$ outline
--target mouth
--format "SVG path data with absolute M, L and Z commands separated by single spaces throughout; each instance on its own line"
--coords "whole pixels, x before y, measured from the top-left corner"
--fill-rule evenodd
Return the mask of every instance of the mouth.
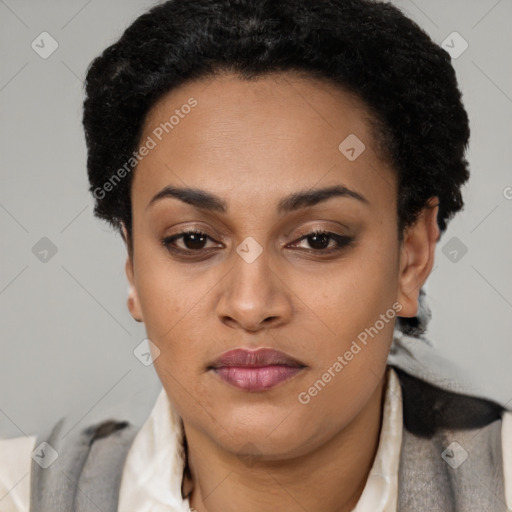
M 267 348 L 263 348 L 255 350 L 239 349 L 231 350 L 222 354 L 208 368 L 230 385 L 249 392 L 259 392 L 271 389 L 295 376 L 307 367 L 303 363 L 280 351 Z

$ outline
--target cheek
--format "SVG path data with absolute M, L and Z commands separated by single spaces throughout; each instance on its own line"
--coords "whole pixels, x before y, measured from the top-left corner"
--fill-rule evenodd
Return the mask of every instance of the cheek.
M 157 340 L 162 340 L 178 329 L 181 321 L 194 313 L 194 308 L 200 306 L 201 300 L 207 293 L 212 285 L 205 272 L 203 279 L 199 278 L 200 273 L 191 271 L 189 266 L 172 261 L 165 248 L 160 247 L 148 237 L 144 240 L 144 233 L 136 234 L 141 241 L 140 246 L 136 248 L 135 261 L 136 286 L 146 328 Z
M 160 356 L 155 362 L 155 367 L 162 366 L 173 372 L 179 371 L 180 374 L 185 374 L 185 370 L 197 373 L 196 368 L 202 362 L 200 356 L 201 344 L 204 351 L 204 328 L 201 329 L 202 317 L 198 312 L 201 305 L 200 296 L 191 297 L 184 293 L 178 283 L 162 286 L 163 277 L 158 283 L 149 281 L 144 285 L 141 300 L 147 336 L 160 349 Z
M 311 286 L 311 282 L 302 284 L 304 295 L 314 311 L 332 331 L 339 335 L 340 340 L 350 339 L 373 323 L 393 305 L 398 294 L 397 248 L 392 241 L 379 240 L 368 241 L 362 246 L 353 251 L 344 259 L 330 270 L 323 273 L 315 279 L 315 286 Z
M 396 300 L 398 287 L 397 282 L 396 260 L 397 250 L 392 243 L 371 246 L 371 250 L 361 251 L 353 258 L 349 258 L 329 276 L 324 276 L 319 283 L 321 291 L 310 296 L 323 323 L 329 327 L 329 334 L 315 348 L 312 359 L 316 364 L 300 391 L 308 401 L 307 405 L 302 406 L 307 413 L 301 419 L 304 430 L 315 429 L 315 417 L 323 417 L 325 430 L 339 428 L 341 418 L 353 418 L 374 392 L 375 386 L 385 369 L 396 318 L 396 310 L 392 307 Z
M 144 249 L 140 249 L 135 255 L 135 268 L 137 293 L 144 320 L 147 337 L 160 349 L 160 354 L 155 363 L 155 367 L 171 364 L 175 357 L 170 357 L 170 348 L 174 350 L 173 341 L 181 338 L 185 324 L 189 323 L 188 316 L 193 315 L 194 305 L 197 300 L 197 288 L 194 294 L 190 293 L 191 287 L 186 278 L 176 265 L 172 265 L 160 252 L 159 248 L 150 248 L 149 242 Z

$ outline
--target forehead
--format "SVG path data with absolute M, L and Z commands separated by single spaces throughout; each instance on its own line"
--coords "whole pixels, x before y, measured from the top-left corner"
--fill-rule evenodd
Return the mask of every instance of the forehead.
M 141 144 L 150 140 L 153 147 L 138 164 L 132 187 L 132 201 L 146 203 L 162 188 L 170 184 L 206 189 L 221 196 L 231 195 L 231 200 L 243 202 L 249 198 L 264 200 L 294 192 L 299 188 L 340 184 L 367 192 L 366 197 L 395 194 L 394 172 L 378 154 L 372 121 L 363 102 L 357 97 L 328 82 L 288 72 L 271 74 L 248 81 L 229 73 L 187 83 L 167 94 L 156 103 L 146 116 L 141 137 Z

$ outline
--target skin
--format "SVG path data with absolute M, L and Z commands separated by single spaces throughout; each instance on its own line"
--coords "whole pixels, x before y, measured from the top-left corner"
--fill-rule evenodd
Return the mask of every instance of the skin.
M 352 510 L 360 496 L 375 457 L 381 427 L 386 361 L 393 335 L 393 319 L 307 404 L 299 403 L 298 394 L 308 390 L 366 328 L 370 327 L 397 301 L 401 307 L 400 316 L 411 317 L 417 313 L 419 290 L 432 269 L 438 233 L 436 197 L 431 199 L 414 224 L 405 230 L 400 244 L 397 226 L 397 184 L 394 170 L 379 153 L 365 106 L 355 97 L 326 82 L 288 72 L 270 75 L 248 83 L 228 73 L 182 85 L 157 102 L 146 117 L 141 141 L 193 96 L 199 103 L 137 166 L 131 190 L 133 214 L 133 252 L 128 248 L 126 271 L 131 287 L 127 305 L 134 318 L 145 323 L 148 336 L 161 352 L 153 363 L 169 399 L 183 420 L 188 449 L 190 503 L 198 512 L 263 511 L 339 512 Z M 224 351 L 236 348 L 276 347 L 307 365 L 303 371 L 272 389 L 252 394 L 229 385 L 206 367 Z M 282 198 L 296 192 L 341 184 L 367 198 L 367 203 L 350 197 L 335 197 L 292 212 L 278 213 L 275 207 Z M 227 212 L 211 212 L 168 196 L 147 206 L 158 192 L 167 186 L 199 188 L 224 199 Z M 193 256 L 172 254 L 159 240 L 182 231 L 190 227 L 209 235 L 202 245 L 181 237 L 173 243 Z M 328 237 L 323 247 L 303 237 L 315 228 L 354 238 L 352 243 L 327 256 L 321 253 L 338 245 Z M 367 148 L 355 161 L 349 161 L 337 147 L 350 134 L 356 134 Z M 235 250 L 250 235 L 263 251 L 249 264 Z

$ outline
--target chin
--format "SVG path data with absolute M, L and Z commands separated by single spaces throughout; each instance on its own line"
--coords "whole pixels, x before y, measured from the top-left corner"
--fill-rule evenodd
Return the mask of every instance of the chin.
M 268 460 L 287 458 L 299 455 L 310 437 L 291 412 L 281 408 L 278 415 L 273 408 L 266 408 L 259 407 L 248 416 L 246 407 L 244 411 L 231 410 L 224 414 L 216 416 L 217 423 L 223 427 L 216 427 L 215 431 L 211 431 L 213 424 L 208 424 L 207 429 L 212 437 L 218 437 L 217 442 L 227 451 L 237 454 L 243 454 L 256 456 L 258 454 Z

